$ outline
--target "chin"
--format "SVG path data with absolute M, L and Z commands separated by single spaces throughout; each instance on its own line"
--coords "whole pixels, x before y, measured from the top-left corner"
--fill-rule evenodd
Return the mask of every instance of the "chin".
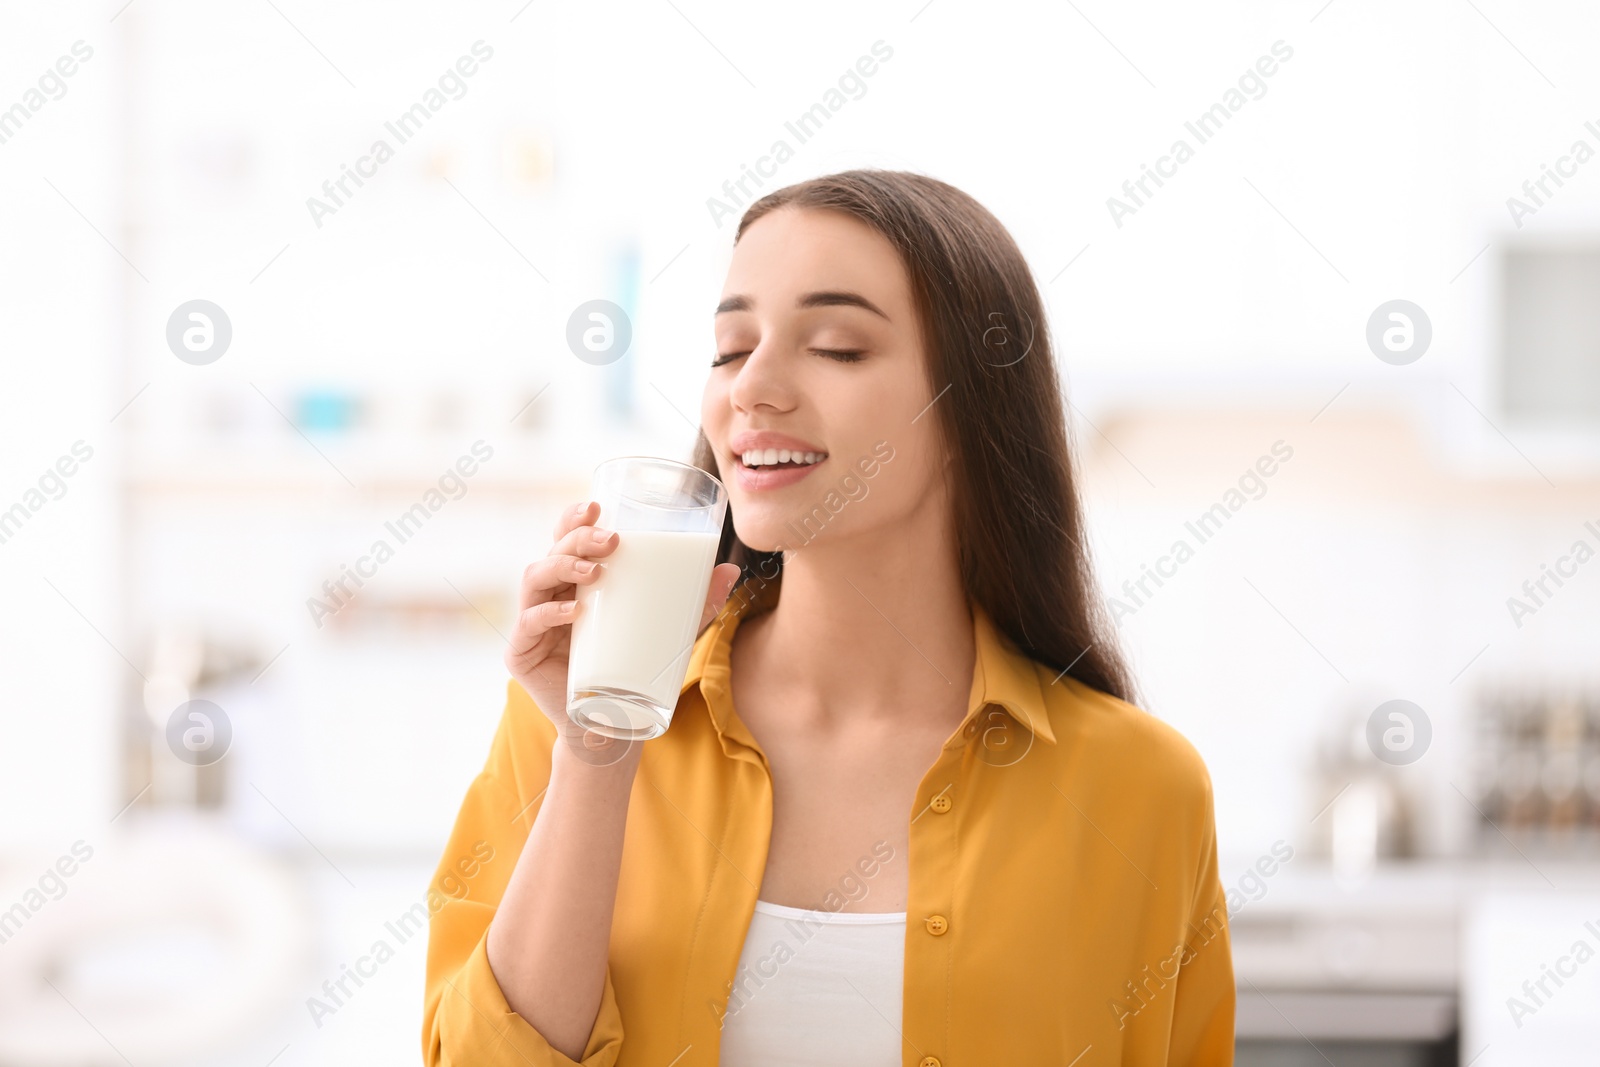
M 783 519 L 771 516 L 749 516 L 734 521 L 735 534 L 741 542 L 755 552 L 773 552 L 797 547 L 795 533 Z

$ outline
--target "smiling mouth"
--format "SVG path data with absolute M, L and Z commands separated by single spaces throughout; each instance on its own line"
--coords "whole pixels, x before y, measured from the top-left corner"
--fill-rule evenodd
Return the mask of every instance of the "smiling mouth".
M 742 467 L 752 470 L 766 470 L 799 469 L 816 465 L 827 458 L 827 452 L 802 452 L 783 449 L 767 449 L 765 450 L 748 450 L 738 455 L 738 461 Z

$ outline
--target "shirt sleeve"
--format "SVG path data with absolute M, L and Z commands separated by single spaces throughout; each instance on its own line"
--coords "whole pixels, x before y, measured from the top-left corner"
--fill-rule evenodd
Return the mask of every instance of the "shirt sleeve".
M 1189 933 L 1180 967 L 1171 1026 L 1167 1063 L 1172 1067 L 1231 1067 L 1234 1061 L 1234 1031 L 1236 998 L 1226 900 L 1219 873 L 1211 782 L 1205 777 L 1204 810 L 1199 872 L 1187 926 Z
M 470 785 L 427 895 L 429 928 L 422 1035 L 423 1063 L 433 1067 L 614 1067 L 622 1049 L 623 1025 L 608 964 L 598 1015 L 579 1062 L 553 1048 L 533 1026 L 510 1008 L 489 964 L 486 946 L 488 928 L 522 850 L 548 783 L 554 727 L 514 680 L 508 686 L 508 701 L 485 768 Z

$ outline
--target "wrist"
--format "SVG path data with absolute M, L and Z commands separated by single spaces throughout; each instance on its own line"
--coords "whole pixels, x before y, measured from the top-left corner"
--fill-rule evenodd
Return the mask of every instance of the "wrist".
M 642 756 L 643 742 L 610 738 L 574 725 L 560 727 L 552 749 L 553 772 L 557 766 L 570 773 L 589 778 L 631 778 Z

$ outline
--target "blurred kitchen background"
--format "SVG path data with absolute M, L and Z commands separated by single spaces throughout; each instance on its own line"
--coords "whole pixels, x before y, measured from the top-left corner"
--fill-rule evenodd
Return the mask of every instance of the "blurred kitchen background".
M 990 206 L 1023 245 L 1052 311 L 1100 574 L 1151 710 L 1193 739 L 1213 774 L 1223 879 L 1233 906 L 1240 1064 L 1577 1064 L 1600 1043 L 1600 793 L 1600 72 L 1590 55 L 1600 13 L 1583 3 L 1161 3 L 1154 8 L 945 1 L 784 8 L 684 0 L 585 9 L 521 0 L 453 5 L 112 0 L 0 7 L 0 536 L 0 1065 L 415 1063 L 425 941 L 405 943 L 332 1014 L 307 1007 L 421 897 L 503 706 L 501 650 L 519 575 L 600 458 L 635 451 L 687 457 L 711 344 L 710 320 L 743 196 L 853 165 L 916 169 L 955 183 Z M 632 325 L 625 355 L 605 364 L 576 357 L 568 321 L 588 300 L 612 301 Z M 190 301 L 207 301 L 213 338 L 179 357 Z M 402 144 L 388 126 L 433 91 L 437 105 Z M 181 737 L 223 730 L 226 756 L 208 764 Z M 802 142 L 789 125 L 819 102 L 830 116 Z M 1187 126 L 1220 102 L 1228 114 L 1202 143 Z M 335 202 L 323 187 L 364 166 Z M 1194 158 L 1158 164 L 1181 137 Z M 1131 199 L 1146 166 L 1168 171 Z M 393 158 L 360 164 L 382 138 Z

